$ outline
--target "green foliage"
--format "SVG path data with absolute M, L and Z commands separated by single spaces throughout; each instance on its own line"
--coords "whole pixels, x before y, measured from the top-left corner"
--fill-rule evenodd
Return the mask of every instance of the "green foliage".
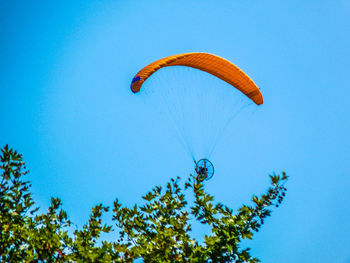
M 56 198 L 51 198 L 51 204 L 46 213 L 42 213 L 35 207 L 29 189 L 31 184 L 22 178 L 27 173 L 22 156 L 6 145 L 1 151 L 0 220 L 0 262 L 132 262 L 138 258 L 142 258 L 144 262 L 260 262 L 251 256 L 249 248 L 245 249 L 240 248 L 241 241 L 245 239 L 252 239 L 254 232 L 258 232 L 266 217 L 270 216 L 271 212 L 270 208 L 274 206 L 278 207 L 283 200 L 286 190 L 284 184 L 287 179 L 286 174 L 278 175 L 270 175 L 272 185 L 264 195 L 252 197 L 252 205 L 243 205 L 236 214 L 228 207 L 220 203 L 214 203 L 214 197 L 206 192 L 203 182 L 191 175 L 186 182 L 183 190 L 179 184 L 180 178 L 172 179 L 166 186 L 164 190 L 158 185 L 143 197 L 145 203 L 140 206 L 136 205 L 131 208 L 124 207 L 116 200 L 113 207 L 113 220 L 116 226 L 114 230 L 102 222 L 102 215 L 110 209 L 100 204 L 92 208 L 92 212 L 88 222 L 80 229 L 73 229 L 65 211 L 63 211 L 60 199 Z M 191 235 L 191 218 L 196 219 L 201 223 L 209 226 L 212 234 L 204 236 L 204 242 L 200 244 Z M 101 233 L 110 233 L 117 229 L 119 233 L 119 239 L 114 242 L 110 242 L 101 240 Z M 184 191 L 191 191 L 194 196 L 194 203 L 189 206 L 185 198 Z

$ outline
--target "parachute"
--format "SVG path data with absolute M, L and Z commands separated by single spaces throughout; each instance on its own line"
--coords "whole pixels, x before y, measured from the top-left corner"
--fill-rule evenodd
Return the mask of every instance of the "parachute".
M 154 108 L 164 124 L 173 131 L 176 137 L 195 162 L 195 170 L 199 177 L 209 179 L 213 176 L 214 170 L 212 163 L 208 160 L 222 136 L 224 131 L 241 110 L 251 105 L 256 106 L 263 104 L 263 97 L 259 89 L 252 79 L 234 64 L 225 59 L 218 56 L 206 53 L 185 53 L 162 58 L 148 65 L 139 71 L 132 80 L 130 87 L 132 92 L 142 98 L 144 102 Z M 195 157 L 201 157 L 198 163 Z
M 133 79 L 131 85 L 131 90 L 135 93 L 139 92 L 144 82 L 153 74 L 160 69 L 169 66 L 185 66 L 195 68 L 209 73 L 223 80 L 239 90 L 248 97 L 255 103 L 259 105 L 263 104 L 263 98 L 259 89 L 253 81 L 241 70 L 231 62 L 218 56 L 206 53 L 185 53 L 183 54 L 175 55 L 160 59 L 150 64 L 139 71 Z

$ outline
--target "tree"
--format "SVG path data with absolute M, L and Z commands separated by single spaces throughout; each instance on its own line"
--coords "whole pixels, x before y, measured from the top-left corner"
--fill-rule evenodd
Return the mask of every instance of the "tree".
M 171 179 L 163 191 L 162 187 L 157 186 L 144 196 L 145 204 L 130 208 L 124 207 L 116 200 L 113 207 L 113 220 L 115 224 L 114 228 L 103 223 L 101 218 L 103 213 L 108 212 L 109 208 L 100 204 L 92 208 L 92 212 L 88 221 L 81 229 L 73 227 L 58 198 L 51 198 L 51 204 L 46 213 L 39 213 L 31 196 L 29 181 L 23 181 L 23 177 L 28 173 L 21 155 L 7 146 L 1 149 L 0 220 L 0 262 L 132 262 L 138 258 L 142 258 L 144 262 L 260 262 L 257 258 L 251 257 L 249 248 L 240 249 L 240 244 L 243 239 L 252 239 L 253 233 L 258 231 L 271 212 L 270 208 L 274 206 L 278 207 L 285 195 L 286 189 L 283 184 L 288 180 L 284 172 L 280 175 L 270 175 L 272 185 L 264 195 L 252 197 L 252 205 L 243 205 L 235 215 L 231 209 L 220 203 L 214 203 L 214 197 L 206 192 L 203 182 L 191 174 L 181 189 L 179 184 L 180 178 Z M 191 217 L 211 227 L 211 235 L 204 236 L 204 242 L 200 243 L 191 236 Z M 119 231 L 119 239 L 113 242 L 101 240 L 100 236 L 102 232 L 109 233 L 113 231 Z M 194 203 L 189 206 L 185 198 L 184 191 L 191 191 L 194 195 Z

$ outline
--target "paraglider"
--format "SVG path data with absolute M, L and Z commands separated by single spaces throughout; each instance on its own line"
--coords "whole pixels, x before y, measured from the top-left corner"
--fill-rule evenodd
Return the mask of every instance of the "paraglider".
M 131 90 L 135 93 L 139 92 L 143 83 L 154 73 L 159 69 L 170 66 L 185 66 L 195 68 L 209 73 L 223 80 L 239 90 L 258 105 L 263 104 L 263 98 L 259 89 L 256 85 L 245 73 L 232 63 L 218 56 L 206 53 L 184 53 L 186 54 L 173 55 L 156 61 L 150 64 L 139 71 L 133 79 L 131 85 Z
M 234 64 L 227 60 L 218 56 L 206 53 L 185 53 L 162 58 L 142 68 L 133 78 L 130 87 L 133 93 L 139 93 L 142 89 L 145 82 L 156 72 L 164 68 L 172 66 L 182 66 L 197 69 L 208 73 L 222 80 L 243 94 L 252 101 L 255 105 L 259 105 L 263 104 L 263 97 L 259 89 L 252 79 Z M 214 168 L 211 162 L 206 158 L 200 160 L 196 162 L 192 152 L 192 156 L 196 164 L 195 171 L 198 176 L 204 180 L 210 179 L 214 173 Z M 199 109 L 199 113 L 203 109 L 211 110 L 207 102 L 204 106 Z M 181 118 L 193 111 L 192 108 L 186 112 L 181 112 Z M 183 132 L 189 125 L 186 124 L 185 127 L 180 127 L 180 132 Z M 189 138 L 183 138 L 184 144 L 189 144 Z M 175 107 L 175 110 L 182 110 L 185 108 L 181 106 L 179 107 Z M 186 94 L 180 94 L 180 98 L 186 98 Z M 173 104 L 171 101 L 170 103 L 166 103 L 168 107 Z M 170 112 L 170 116 L 174 117 L 174 112 Z M 175 118 L 174 122 L 178 122 L 180 118 Z M 201 133 L 209 129 L 201 129 Z M 166 87 L 156 87 L 163 90 Z M 171 81 L 167 81 L 166 86 Z M 200 92 L 203 88 L 198 88 Z M 219 136 L 217 134 L 211 137 Z M 210 124 L 212 122 L 206 121 Z M 230 120 L 231 116 L 227 119 Z M 216 87 L 210 87 L 213 89 Z M 182 137 L 186 137 L 183 134 Z M 196 97 L 201 98 L 201 96 Z

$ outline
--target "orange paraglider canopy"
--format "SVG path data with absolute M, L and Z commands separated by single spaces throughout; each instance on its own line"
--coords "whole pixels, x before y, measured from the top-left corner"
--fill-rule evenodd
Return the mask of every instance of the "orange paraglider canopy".
M 240 91 L 248 97 L 255 103 L 259 105 L 263 104 L 263 98 L 259 89 L 249 76 L 231 62 L 218 56 L 206 53 L 185 53 L 183 54 L 175 55 L 163 58 L 148 65 L 138 72 L 131 82 L 131 90 L 135 93 L 139 92 L 144 82 L 154 73 L 161 68 L 171 66 L 185 66 L 195 68 L 209 73 L 225 81 Z

